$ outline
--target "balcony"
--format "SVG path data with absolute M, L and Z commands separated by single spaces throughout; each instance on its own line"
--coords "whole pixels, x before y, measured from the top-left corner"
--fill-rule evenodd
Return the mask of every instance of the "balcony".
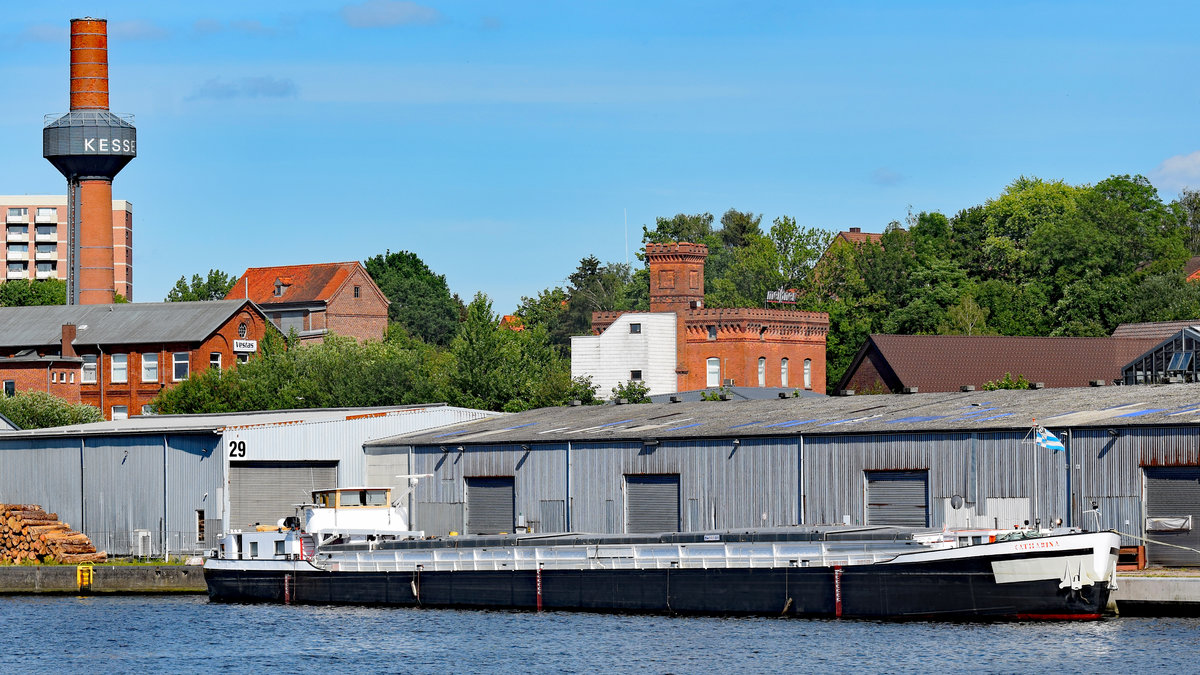
M 58 238 L 57 229 L 50 230 L 46 230 L 39 228 L 36 232 L 35 239 L 39 242 L 57 242 Z
M 15 215 L 11 213 L 7 215 L 7 224 L 28 224 L 28 213 Z
M 24 279 L 28 278 L 27 270 L 16 270 L 8 269 L 6 277 L 8 279 Z
M 55 250 L 45 251 L 38 250 L 35 254 L 35 259 L 39 261 L 56 261 L 58 258 L 58 253 L 56 249 Z
M 42 280 L 46 279 L 57 278 L 57 270 L 40 270 L 40 269 L 36 271 L 36 279 Z
M 15 229 L 11 228 L 7 230 L 6 240 L 9 242 L 28 242 L 29 238 L 28 229 Z
M 38 212 L 35 217 L 35 223 L 40 224 L 53 224 L 57 225 L 59 221 L 58 218 L 57 210 L 52 210 L 48 213 Z
M 7 260 L 14 261 L 29 261 L 29 255 L 28 251 L 20 251 L 9 249 L 6 256 Z

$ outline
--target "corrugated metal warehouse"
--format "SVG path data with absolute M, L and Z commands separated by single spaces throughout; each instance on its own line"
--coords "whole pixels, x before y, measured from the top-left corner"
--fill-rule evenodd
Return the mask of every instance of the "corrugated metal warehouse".
M 313 489 L 368 483 L 362 445 L 364 441 L 496 416 L 493 412 L 434 405 L 360 409 L 300 410 L 208 415 L 140 416 L 125 420 L 47 429 L 0 433 L 0 503 L 37 503 L 92 539 L 99 549 L 114 555 L 163 555 L 164 543 L 169 554 L 210 550 L 222 530 L 272 522 L 293 512 L 292 505 L 309 501 Z M 372 483 L 392 485 L 394 474 L 371 476 Z
M 850 523 L 1008 528 L 1025 522 L 1115 529 L 1126 534 L 1125 545 L 1141 545 L 1140 536 L 1200 549 L 1200 465 L 1200 385 L 1176 385 L 786 399 L 770 401 L 723 401 L 545 409 L 462 424 L 455 428 L 367 442 L 367 472 L 432 473 L 410 496 L 416 527 L 432 534 L 567 530 L 611 533 Z M 1147 548 L 1152 563 L 1200 565 L 1200 553 L 1153 544 Z M 1034 444 L 1030 431 L 1036 419 L 1063 440 L 1065 451 L 1055 452 Z

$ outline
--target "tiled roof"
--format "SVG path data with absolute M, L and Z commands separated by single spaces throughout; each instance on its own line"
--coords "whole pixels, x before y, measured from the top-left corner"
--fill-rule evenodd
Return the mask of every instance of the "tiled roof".
M 1162 322 L 1130 323 L 1119 325 L 1112 334 L 1112 338 L 1134 338 L 1153 339 L 1159 341 L 1165 340 L 1185 328 L 1200 325 L 1200 319 Z
M 250 268 L 239 279 L 228 294 L 226 299 L 241 299 L 246 297 L 259 304 L 328 301 L 360 263 L 346 262 Z M 275 296 L 276 281 L 281 281 L 285 288 L 282 296 Z
M 882 239 L 882 233 L 865 233 L 860 231 L 859 228 L 853 228 L 849 231 L 843 231 L 838 234 L 836 238 L 841 238 L 850 243 L 855 244 L 870 242 L 877 243 Z
M 1122 366 L 1159 343 L 1155 338 L 1113 338 L 871 335 L 866 347 L 877 349 L 904 387 L 917 387 L 922 392 L 957 391 L 963 384 L 981 387 L 984 383 L 1002 378 L 1009 372 L 1013 378 L 1024 376 L 1029 382 L 1042 382 L 1050 388 L 1087 386 L 1093 380 L 1111 381 L 1119 377 Z M 842 382 L 848 382 L 856 368 L 852 368 Z
M 1189 280 L 1195 280 L 1200 279 L 1200 256 L 1194 256 L 1185 263 L 1184 272 L 1185 277 Z

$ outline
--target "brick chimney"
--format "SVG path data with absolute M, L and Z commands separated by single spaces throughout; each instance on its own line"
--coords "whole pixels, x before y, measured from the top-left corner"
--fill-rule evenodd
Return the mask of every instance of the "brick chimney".
M 77 334 L 77 327 L 73 324 L 62 324 L 61 352 L 61 356 L 65 358 L 75 358 L 77 355 L 73 347 L 73 342 Z

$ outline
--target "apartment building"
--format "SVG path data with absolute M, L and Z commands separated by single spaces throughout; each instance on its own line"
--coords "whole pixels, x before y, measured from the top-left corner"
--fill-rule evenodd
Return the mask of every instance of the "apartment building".
M 69 234 L 67 212 L 67 199 L 65 195 L 26 195 L 22 196 L 0 196 L 0 211 L 6 214 L 5 258 L 6 268 L 5 280 L 67 278 Z M 133 300 L 133 268 L 132 264 L 133 218 L 131 202 L 122 200 L 112 200 L 113 239 L 113 259 L 116 292 L 128 300 Z

